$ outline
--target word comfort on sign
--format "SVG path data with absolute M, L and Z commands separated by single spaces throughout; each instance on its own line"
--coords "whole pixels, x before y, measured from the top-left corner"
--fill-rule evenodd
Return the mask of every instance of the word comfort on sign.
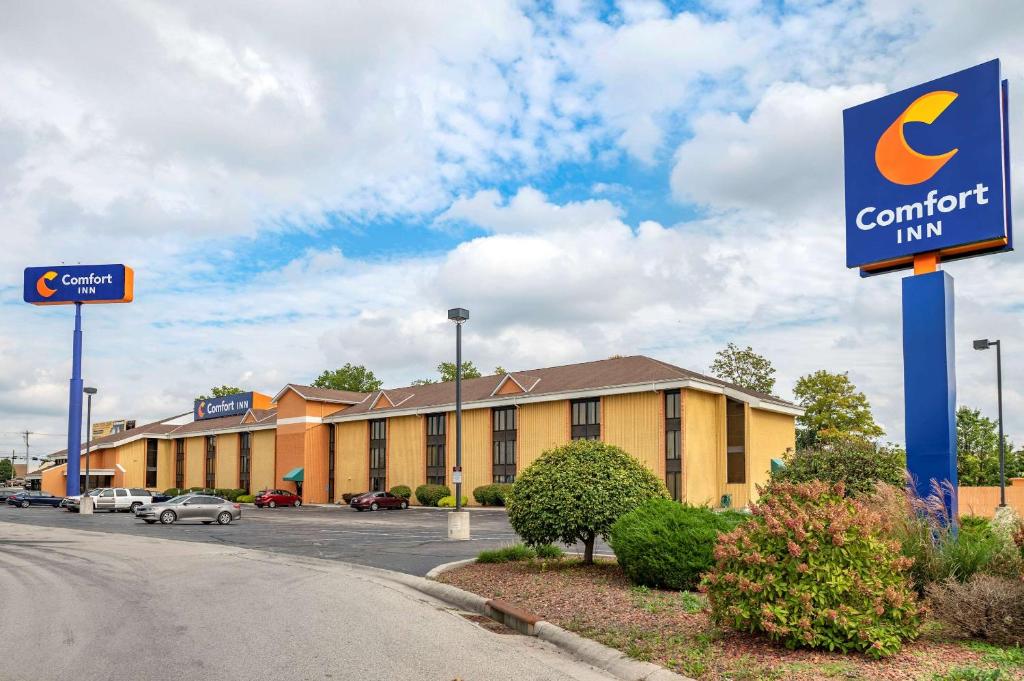
M 1006 84 L 1000 80 L 998 59 L 993 61 L 844 110 L 844 128 L 847 264 L 869 274 L 910 267 L 916 254 L 937 252 L 942 260 L 1012 249 L 1012 231 L 1009 216 L 1009 178 L 1007 152 Z
M 253 407 L 253 392 L 245 392 L 226 396 L 194 400 L 194 420 L 201 420 L 243 414 Z
M 24 273 L 24 301 L 38 305 L 49 305 L 83 303 L 127 303 L 133 300 L 133 270 L 123 264 L 87 265 L 40 267 L 27 267 Z

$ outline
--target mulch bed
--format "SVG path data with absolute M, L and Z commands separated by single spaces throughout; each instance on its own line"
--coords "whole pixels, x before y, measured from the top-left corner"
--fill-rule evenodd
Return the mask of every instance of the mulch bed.
M 801 650 L 791 651 L 760 637 L 717 629 L 710 621 L 700 597 L 690 594 L 633 587 L 614 562 L 602 561 L 592 566 L 582 566 L 578 560 L 565 559 L 554 561 L 534 561 L 493 564 L 472 564 L 442 574 L 438 580 L 489 598 L 499 598 L 518 605 L 555 624 L 618 649 L 635 658 L 658 663 L 674 671 L 706 681 L 727 681 L 841 679 L 887 680 L 929 679 L 958 667 L 1003 670 L 1003 679 L 1024 679 L 1024 669 L 1018 656 L 993 656 L 994 651 L 943 635 L 935 623 L 927 623 L 920 639 L 905 646 L 900 653 L 878 662 L 857 654 L 844 654 Z

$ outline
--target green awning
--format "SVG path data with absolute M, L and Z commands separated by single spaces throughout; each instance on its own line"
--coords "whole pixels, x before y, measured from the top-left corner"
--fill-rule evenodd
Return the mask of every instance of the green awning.
M 283 480 L 287 481 L 296 482 L 302 482 L 304 479 L 304 467 L 298 467 L 293 469 L 283 476 Z

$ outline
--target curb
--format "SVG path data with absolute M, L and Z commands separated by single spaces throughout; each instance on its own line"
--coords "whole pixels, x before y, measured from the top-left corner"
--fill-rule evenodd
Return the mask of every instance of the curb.
M 534 636 L 572 655 L 581 661 L 609 673 L 623 681 L 695 681 L 654 664 L 631 659 L 620 651 L 576 634 L 551 623 L 515 605 L 494 599 L 488 599 L 456 587 L 434 581 L 439 575 L 463 565 L 474 563 L 474 558 L 438 565 L 427 574 L 426 579 L 402 580 L 408 586 L 473 613 L 484 615 L 526 635 Z

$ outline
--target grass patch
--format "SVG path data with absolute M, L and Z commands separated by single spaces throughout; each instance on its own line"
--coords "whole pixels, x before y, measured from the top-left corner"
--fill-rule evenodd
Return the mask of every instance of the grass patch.
M 759 664 L 750 655 L 744 655 L 728 666 L 724 676 L 732 681 L 777 681 L 785 678 L 781 670 L 775 669 Z
M 785 678 L 793 674 L 815 674 L 820 678 L 831 678 L 858 679 L 862 677 L 853 664 L 845 662 L 793 662 L 780 665 L 778 670 Z
M 530 560 L 536 557 L 537 553 L 531 548 L 522 544 L 516 544 L 498 549 L 481 551 L 477 557 L 477 563 L 501 563 Z
M 535 553 L 538 558 L 547 560 L 556 559 L 561 559 L 566 553 L 558 546 L 551 544 L 545 544 L 535 547 Z
M 937 673 L 932 677 L 932 681 L 1001 681 L 1007 678 L 1001 669 L 984 669 L 972 666 L 956 667 L 945 673 Z
M 981 641 L 968 641 L 963 644 L 965 648 L 982 654 L 983 660 L 989 662 L 997 664 L 1001 667 L 1024 667 L 1024 650 L 1019 646 L 1005 647 L 995 645 Z
M 701 594 L 682 591 L 677 593 L 654 591 L 645 586 L 632 586 L 630 590 L 634 604 L 638 608 L 652 614 L 659 614 L 679 609 L 689 614 L 694 614 L 702 611 L 706 604 L 706 598 Z

